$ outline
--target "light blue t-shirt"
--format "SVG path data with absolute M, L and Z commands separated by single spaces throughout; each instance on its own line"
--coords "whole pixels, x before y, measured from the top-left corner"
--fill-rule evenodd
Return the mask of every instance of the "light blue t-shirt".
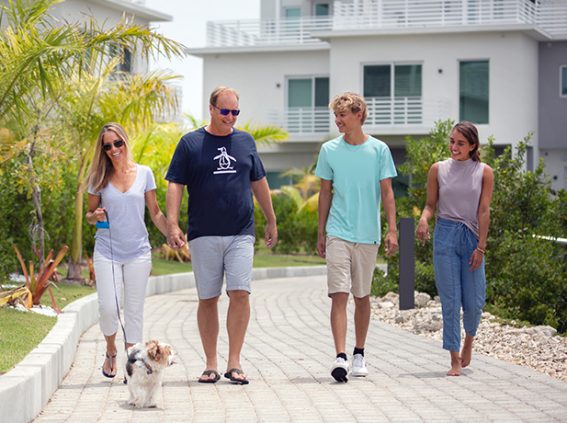
M 373 244 L 379 244 L 381 239 L 380 212 L 381 195 L 380 180 L 396 177 L 397 173 L 389 148 L 384 142 L 370 136 L 362 145 L 352 145 L 345 142 L 342 135 L 323 144 L 320 151 L 315 174 L 322 179 L 333 181 L 333 194 L 331 206 L 326 226 L 327 235 L 337 237 L 351 242 Z
M 153 173 L 149 166 L 137 165 L 136 179 L 131 187 L 124 193 L 120 191 L 110 183 L 99 192 L 95 192 L 89 187 L 89 194 L 101 196 L 101 207 L 105 208 L 108 214 L 110 230 L 103 228 L 97 229 L 95 236 L 95 252 L 118 263 L 125 263 L 145 254 L 151 250 L 147 231 L 144 220 L 145 206 L 145 192 L 157 189 Z M 112 240 L 112 258 L 111 255 L 110 236 Z

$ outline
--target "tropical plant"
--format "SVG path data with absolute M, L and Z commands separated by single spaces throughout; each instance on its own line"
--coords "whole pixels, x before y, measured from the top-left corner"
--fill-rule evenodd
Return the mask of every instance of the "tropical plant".
M 86 173 L 91 162 L 99 131 L 105 123 L 114 121 L 120 123 L 131 133 L 135 134 L 153 125 L 155 114 L 175 109 L 176 100 L 167 84 L 176 77 L 170 74 L 157 72 L 145 75 L 133 75 L 125 74 L 116 79 L 115 61 L 111 61 L 100 74 L 83 74 L 70 82 L 69 88 L 59 101 L 61 112 L 61 133 L 73 142 L 73 150 L 78 167 L 75 196 L 75 213 L 70 257 L 67 279 L 81 279 L 80 267 L 81 263 L 84 194 L 86 190 Z
M 51 300 L 52 307 L 57 313 L 61 312 L 57 306 L 51 288 L 53 283 L 50 279 L 56 271 L 58 266 L 68 250 L 68 246 L 64 245 L 60 250 L 55 258 L 53 258 L 53 249 L 49 252 L 44 262 L 39 265 L 36 272 L 32 261 L 29 262 L 29 269 L 25 264 L 22 256 L 18 248 L 14 245 L 14 249 L 20 263 L 25 279 L 25 288 L 31 293 L 31 303 L 39 306 L 42 295 L 48 290 Z
M 560 191 L 554 195 L 551 190 L 549 178 L 544 174 L 542 161 L 533 171 L 526 171 L 525 159 L 530 135 L 517 143 L 514 149 L 507 147 L 501 156 L 496 156 L 492 138 L 483 148 L 481 158 L 494 169 L 495 184 L 491 210 L 491 221 L 486 255 L 487 301 L 492 310 L 504 317 L 530 321 L 535 324 L 548 324 L 563 332 L 567 332 L 567 266 L 564 249 L 558 244 L 541 237 L 546 236 L 558 237 L 566 236 L 564 224 L 567 214 L 564 191 Z M 428 170 L 433 163 L 447 157 L 447 142 L 453 121 L 439 122 L 428 136 L 419 140 L 407 139 L 407 161 L 401 168 L 412 178 L 408 197 L 396 200 L 398 216 L 418 218 L 426 200 L 426 183 Z M 416 242 L 416 289 L 436 295 L 432 256 L 432 245 Z M 388 257 L 388 276 L 376 272 L 372 288 L 374 293 L 384 293 L 385 289 L 397 288 L 399 273 L 399 256 Z
M 22 158 L 27 168 L 28 183 L 30 187 L 39 242 L 40 260 L 43 259 L 45 249 L 44 242 L 45 235 L 39 174 L 35 166 L 34 158 L 50 136 L 49 123 L 57 120 L 57 106 L 68 85 L 68 81 L 89 73 L 96 74 L 111 61 L 115 51 L 122 51 L 126 48 L 147 57 L 153 51 L 169 56 L 181 54 L 180 45 L 146 28 L 141 27 L 125 20 L 109 30 L 103 31 L 92 18 L 84 25 L 59 22 L 47 14 L 48 8 L 61 0 L 9 0 L 7 4 L 1 4 L 0 25 L 3 29 L 0 35 L 0 128 L 10 128 L 11 136 L 3 137 L 2 150 L 9 152 L 8 159 Z

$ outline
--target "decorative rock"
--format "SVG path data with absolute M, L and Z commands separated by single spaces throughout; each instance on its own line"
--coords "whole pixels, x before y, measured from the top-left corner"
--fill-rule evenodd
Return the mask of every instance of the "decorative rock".
M 431 297 L 426 293 L 420 293 L 416 292 L 414 295 L 415 306 L 419 308 L 421 308 L 426 307 L 431 299 Z
M 514 327 L 517 323 L 511 322 L 512 326 L 499 323 L 497 318 L 489 313 L 483 312 L 481 321 L 475 339 L 474 349 L 475 353 L 483 354 L 531 368 L 547 374 L 551 377 L 567 381 L 567 337 L 557 336 L 555 329 L 549 326 L 521 327 Z M 415 298 L 423 298 L 423 305 L 419 305 L 416 299 L 416 309 L 401 311 L 397 310 L 398 294 L 389 293 L 382 298 L 373 298 L 371 302 L 374 316 L 382 322 L 396 325 L 405 330 L 440 341 L 442 337 L 442 318 L 440 302 L 438 295 L 432 301 L 427 294 L 416 294 Z M 466 334 L 462 330 L 462 338 Z

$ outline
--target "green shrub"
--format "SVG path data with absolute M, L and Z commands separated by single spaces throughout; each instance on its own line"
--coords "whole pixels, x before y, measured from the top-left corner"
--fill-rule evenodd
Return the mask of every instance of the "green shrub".
M 492 138 L 483 148 L 482 159 L 493 168 L 495 176 L 494 196 L 491 205 L 491 221 L 486 258 L 487 292 L 487 305 L 492 310 L 497 310 L 502 317 L 528 321 L 534 324 L 547 324 L 567 333 L 567 275 L 566 248 L 554 242 L 536 237 L 541 236 L 567 237 L 567 193 L 563 190 L 553 193 L 541 162 L 533 172 L 525 171 L 525 159 L 530 137 L 526 137 L 518 143 L 514 151 L 508 147 L 501 156 L 496 157 Z M 426 184 L 428 170 L 432 164 L 447 157 L 448 139 L 453 121 L 437 122 L 430 135 L 420 140 L 407 139 L 407 160 L 401 168 L 405 174 L 411 175 L 411 183 L 408 197 L 395 200 L 399 217 L 413 217 L 417 223 L 426 199 Z M 421 245 L 416 240 L 416 289 L 434 296 L 436 292 L 432 260 L 432 242 Z M 398 256 L 387 258 L 388 276 L 374 274 L 373 293 L 386 292 L 397 286 L 399 276 L 398 265 Z M 434 222 L 430 222 L 430 228 L 433 233 Z

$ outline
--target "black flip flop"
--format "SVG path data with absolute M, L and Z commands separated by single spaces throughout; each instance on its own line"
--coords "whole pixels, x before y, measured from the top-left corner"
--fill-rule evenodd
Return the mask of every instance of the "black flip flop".
M 105 362 L 107 358 L 109 361 L 111 371 L 114 366 L 114 361 L 117 355 L 116 353 L 113 355 L 109 355 L 107 351 L 105 354 L 105 357 L 106 355 Z M 114 374 L 106 373 L 104 369 L 104 362 L 102 368 L 102 373 L 105 377 L 113 379 L 116 375 L 116 373 Z
M 244 375 L 243 371 L 237 368 L 233 368 L 229 370 L 223 376 L 228 379 L 233 383 L 236 384 L 245 385 L 249 384 L 249 381 L 245 378 L 235 378 L 232 373 L 236 373 L 238 375 Z
M 201 376 L 198 380 L 199 383 L 215 383 L 220 379 L 220 375 L 217 370 L 209 369 L 204 371 L 203 372 Z M 207 379 L 202 379 L 203 376 L 207 376 Z M 211 375 L 214 375 L 214 378 L 210 378 Z

